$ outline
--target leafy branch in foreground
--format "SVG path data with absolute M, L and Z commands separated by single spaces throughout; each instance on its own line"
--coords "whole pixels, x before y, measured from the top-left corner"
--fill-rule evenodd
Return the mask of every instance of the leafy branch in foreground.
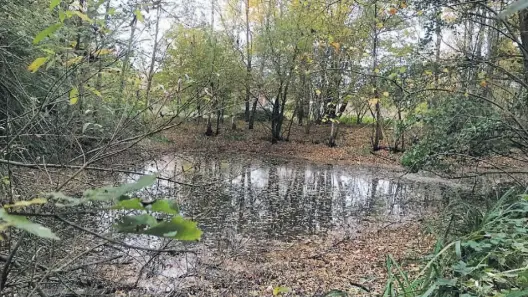
M 195 222 L 186 219 L 179 215 L 179 208 L 173 201 L 161 199 L 154 201 L 148 205 L 144 205 L 139 198 L 135 198 L 129 195 L 153 184 L 157 177 L 152 175 L 142 177 L 135 182 L 114 187 L 105 187 L 85 191 L 81 198 L 75 198 L 67 196 L 59 192 L 50 193 L 46 194 L 49 200 L 40 198 L 27 201 L 22 201 L 9 205 L 5 205 L 0 210 L 0 231 L 12 227 L 23 230 L 41 237 L 58 240 L 59 238 L 48 228 L 37 223 L 33 223 L 23 216 L 8 212 L 8 210 L 16 209 L 34 205 L 49 203 L 50 200 L 56 200 L 55 206 L 62 207 L 72 207 L 93 202 L 107 202 L 111 203 L 110 209 L 135 211 L 135 215 L 121 215 L 118 219 L 118 223 L 114 226 L 118 232 L 136 234 L 142 234 L 181 240 L 199 240 L 202 233 Z

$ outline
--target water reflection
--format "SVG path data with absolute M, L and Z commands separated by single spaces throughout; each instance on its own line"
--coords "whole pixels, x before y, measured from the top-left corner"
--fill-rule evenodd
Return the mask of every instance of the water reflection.
M 163 177 L 185 183 L 200 185 L 196 187 L 183 186 L 164 180 L 158 181 L 156 185 L 142 192 L 146 199 L 164 197 L 178 200 L 184 215 L 197 221 L 204 232 L 205 240 L 228 234 L 254 238 L 283 238 L 299 235 L 321 233 L 332 229 L 353 227 L 358 221 L 366 218 L 391 221 L 397 221 L 419 216 L 425 211 L 432 210 L 444 195 L 447 187 L 440 185 L 428 184 L 402 179 L 397 175 L 374 168 L 324 165 L 310 165 L 272 160 L 247 159 L 237 156 L 225 158 L 216 158 L 205 156 L 167 156 L 160 160 L 150 163 L 139 169 L 145 172 L 160 172 Z

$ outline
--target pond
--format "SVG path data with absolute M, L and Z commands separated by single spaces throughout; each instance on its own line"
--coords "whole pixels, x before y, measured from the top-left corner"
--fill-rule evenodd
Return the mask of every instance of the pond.
M 135 171 L 145 173 L 158 173 L 163 179 L 139 194 L 146 200 L 158 198 L 173 199 L 177 201 L 184 216 L 196 221 L 203 232 L 202 240 L 197 243 L 180 243 L 183 247 L 197 250 L 197 255 L 173 256 L 161 255 L 154 264 L 145 253 L 134 254 L 139 267 L 151 266 L 137 284 L 147 290 L 155 292 L 181 289 L 184 278 L 188 286 L 194 286 L 189 280 L 200 276 L 200 284 L 205 283 L 203 273 L 209 274 L 211 263 L 224 263 L 231 256 L 240 260 L 241 253 L 254 259 L 263 253 L 263 249 L 274 244 L 280 246 L 297 240 L 314 236 L 324 238 L 334 234 L 348 235 L 361 233 L 366 222 L 372 222 L 382 227 L 412 221 L 417 221 L 446 204 L 455 192 L 452 185 L 405 174 L 400 170 L 368 166 L 315 165 L 300 161 L 258 158 L 242 156 L 173 155 L 139 166 Z M 166 240 L 136 236 L 127 236 L 126 243 L 158 248 L 167 245 Z M 138 176 L 123 176 L 125 182 L 135 180 Z M 242 265 L 241 270 L 247 269 L 242 264 L 230 262 L 229 269 L 237 265 Z
M 183 215 L 197 221 L 204 232 L 204 237 L 209 238 L 228 233 L 260 238 L 286 239 L 300 235 L 312 234 L 352 227 L 359 220 L 369 218 L 396 222 L 420 217 L 425 213 L 429 212 L 452 195 L 451 187 L 444 184 L 419 181 L 410 179 L 402 172 L 373 167 L 304 164 L 298 161 L 276 160 L 264 160 L 232 156 L 228 157 L 186 156 L 165 156 L 163 159 L 147 163 L 141 170 L 146 173 L 159 173 L 167 179 L 193 185 L 188 186 L 162 180 L 142 194 L 147 198 L 160 197 L 176 199 L 179 203 Z

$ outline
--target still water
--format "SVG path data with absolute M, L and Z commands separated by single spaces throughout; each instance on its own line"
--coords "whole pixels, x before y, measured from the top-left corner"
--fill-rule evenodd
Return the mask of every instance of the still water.
M 162 180 L 142 193 L 143 197 L 176 199 L 179 203 L 183 215 L 197 221 L 200 227 L 204 231 L 205 239 L 228 233 L 257 238 L 284 239 L 299 235 L 316 234 L 333 230 L 352 228 L 360 219 L 380 220 L 393 222 L 417 218 L 432 210 L 452 194 L 450 187 L 439 183 L 425 182 L 408 178 L 403 172 L 372 167 L 359 166 L 317 165 L 283 160 L 247 158 L 240 156 L 214 157 L 202 156 L 166 156 L 160 160 L 150 162 L 137 170 L 147 173 L 160 173 L 162 177 L 188 185 L 176 184 L 170 181 Z M 138 177 L 127 177 L 133 179 Z

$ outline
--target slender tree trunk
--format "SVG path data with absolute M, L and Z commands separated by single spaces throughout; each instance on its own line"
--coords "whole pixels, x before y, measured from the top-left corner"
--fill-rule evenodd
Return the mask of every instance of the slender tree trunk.
M 158 39 L 159 31 L 159 27 L 161 12 L 161 4 L 157 4 L 157 15 L 155 29 L 154 41 L 153 50 L 151 58 L 147 80 L 146 92 L 145 101 L 147 108 L 150 104 L 150 99 L 149 97 L 152 85 L 156 56 L 157 51 L 159 42 Z
M 212 124 L 211 117 L 211 113 L 209 113 L 207 120 L 207 126 L 205 134 L 207 136 L 211 136 L 213 135 Z
M 379 32 L 377 28 L 377 3 L 374 4 L 374 17 L 373 32 L 374 32 L 372 57 L 373 61 L 373 79 L 374 98 L 376 98 L 375 111 L 375 132 L 373 144 L 373 151 L 379 150 L 379 146 L 382 135 L 382 124 L 380 100 L 379 101 L 378 79 L 376 74 L 376 70 L 378 66 L 378 59 L 377 54 L 378 46 Z
M 435 9 L 435 16 L 436 20 L 435 29 L 436 40 L 435 47 L 435 58 L 434 81 L 434 87 L 437 88 L 439 87 L 440 64 L 440 58 L 441 48 L 442 36 L 441 23 L 440 12 L 438 6 Z M 430 96 L 430 99 L 428 100 L 428 104 L 430 108 L 436 106 L 435 96 Z
M 220 110 L 217 110 L 216 113 L 217 117 L 216 118 L 216 128 L 215 135 L 219 135 L 220 130 L 219 126 L 220 128 L 220 118 L 221 114 Z
M 100 92 L 102 92 L 102 77 L 103 63 L 103 59 L 99 59 L 98 68 L 98 73 L 96 83 L 96 89 Z M 104 19 L 104 23 L 105 27 L 108 26 L 110 6 L 111 1 L 107 1 L 106 3 L 105 10 Z M 98 45 L 100 46 L 104 45 L 102 44 Z
M 235 117 L 237 117 L 233 114 L 231 118 L 231 128 L 232 130 L 236 130 L 236 126 Z
M 255 98 L 253 102 L 251 111 L 249 120 L 248 129 L 252 130 L 253 128 L 254 130 L 254 126 L 256 111 L 258 103 L 258 98 Z
M 250 97 L 251 89 L 250 91 L 251 79 L 252 58 L 251 51 L 250 25 L 249 20 L 249 1 L 251 0 L 246 0 L 245 6 L 246 28 L 246 51 L 247 59 L 246 72 L 247 70 L 246 77 L 246 82 L 245 90 L 246 88 L 245 101 L 245 118 L 246 122 L 250 122 Z M 251 130 L 252 128 L 247 127 Z
M 125 88 L 126 80 L 126 74 L 128 70 L 132 49 L 133 40 L 135 35 L 137 21 L 137 17 L 134 15 L 132 20 L 130 24 L 131 29 L 127 47 L 127 52 L 126 52 L 121 71 L 120 85 L 119 94 L 123 95 L 123 92 Z
M 274 144 L 277 143 L 280 137 L 280 130 L 277 129 L 280 114 L 279 113 L 280 104 L 279 102 L 281 97 L 282 89 L 282 82 L 281 82 L 277 95 L 274 101 L 272 115 L 272 138 L 271 142 Z
M 519 23 L 520 35 L 522 44 L 521 48 L 521 52 L 523 56 L 524 74 L 524 78 L 526 83 L 528 83 L 528 9 L 524 9 L 519 12 Z

